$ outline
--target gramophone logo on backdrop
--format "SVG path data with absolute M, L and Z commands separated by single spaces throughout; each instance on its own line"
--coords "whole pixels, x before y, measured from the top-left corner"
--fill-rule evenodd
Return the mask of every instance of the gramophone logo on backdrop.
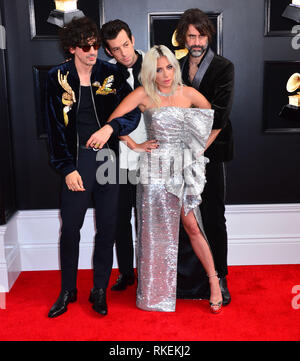
M 55 4 L 55 9 L 51 11 L 47 21 L 48 22 L 52 24 L 62 28 L 63 26 L 69 22 L 74 18 L 79 18 L 84 17 L 84 13 L 80 10 L 77 9 L 77 4 L 78 0 L 54 0 Z
M 293 0 L 290 2 L 292 3 L 287 6 L 282 15 L 282 17 L 292 20 L 298 23 L 300 23 L 300 0 Z M 292 34 L 296 34 L 292 39 L 291 44 L 293 49 L 295 50 L 299 50 L 300 48 L 300 25 L 296 25 L 292 28 L 291 32 Z
M 299 93 L 300 87 L 300 73 L 293 73 L 289 78 L 286 85 L 286 89 L 289 94 L 290 92 L 290 95 L 288 95 L 289 102 L 288 104 L 283 106 L 282 110 L 280 111 L 279 116 L 289 120 L 299 121 L 300 117 L 299 118 L 300 112 L 300 91 Z
M 294 73 L 289 79 L 287 83 L 286 88 L 289 93 L 297 92 L 297 94 L 291 95 L 287 98 L 289 98 L 289 103 L 290 105 L 295 107 L 298 108 L 300 107 L 300 92 L 298 92 L 298 89 L 300 89 L 300 74 L 298 73 Z

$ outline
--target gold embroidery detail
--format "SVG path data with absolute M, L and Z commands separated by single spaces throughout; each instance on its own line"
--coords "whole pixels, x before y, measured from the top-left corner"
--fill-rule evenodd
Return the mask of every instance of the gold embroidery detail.
M 59 83 L 65 91 L 62 95 L 62 102 L 65 106 L 63 109 L 64 122 L 65 126 L 67 126 L 69 121 L 67 113 L 70 111 L 73 105 L 76 101 L 75 93 L 74 92 L 69 84 L 68 85 L 67 79 L 69 72 L 69 70 L 66 75 L 62 75 L 59 69 L 58 71 L 58 81 Z
M 115 76 L 111 75 L 105 79 L 102 86 L 98 81 L 97 81 L 92 84 L 93 86 L 98 87 L 98 91 L 97 89 L 96 94 L 105 95 L 107 95 L 111 93 L 116 93 L 116 89 L 111 89 L 114 79 L 114 77 Z

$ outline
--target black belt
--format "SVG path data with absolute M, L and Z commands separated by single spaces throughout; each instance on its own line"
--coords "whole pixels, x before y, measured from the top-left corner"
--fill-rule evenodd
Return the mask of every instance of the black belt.
M 100 150 L 95 148 L 89 147 L 84 146 L 86 145 L 80 145 L 79 147 L 80 149 L 89 150 L 97 151 Z

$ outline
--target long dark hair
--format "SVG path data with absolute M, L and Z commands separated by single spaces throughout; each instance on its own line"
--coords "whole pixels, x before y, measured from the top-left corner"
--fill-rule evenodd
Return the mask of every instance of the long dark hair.
M 182 15 L 178 23 L 176 34 L 176 39 L 180 47 L 185 47 L 186 39 L 186 35 L 189 25 L 193 25 L 197 29 L 200 34 L 208 37 L 209 44 L 211 43 L 213 36 L 215 32 L 214 26 L 206 14 L 197 8 L 193 8 L 185 11 Z

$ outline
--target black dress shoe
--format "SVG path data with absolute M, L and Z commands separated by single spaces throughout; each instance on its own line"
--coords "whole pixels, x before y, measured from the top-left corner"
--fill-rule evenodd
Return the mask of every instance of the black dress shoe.
M 102 315 L 106 315 L 107 313 L 106 293 L 106 289 L 102 289 L 102 288 L 99 289 L 93 288 L 90 293 L 89 300 L 93 304 L 92 308 L 98 313 Z
M 53 318 L 58 316 L 66 312 L 67 310 L 67 305 L 76 301 L 77 299 L 77 290 L 75 289 L 71 291 L 64 290 L 66 291 L 61 291 L 61 292 L 57 300 L 54 304 L 50 310 L 48 314 L 48 317 Z
M 226 277 L 222 277 L 224 278 L 220 278 L 219 283 L 220 283 L 220 287 L 222 294 L 223 300 L 223 304 L 224 306 L 228 305 L 231 301 L 231 297 L 228 289 Z
M 128 285 L 133 285 L 135 280 L 135 276 L 133 275 L 127 276 L 129 275 L 124 275 L 120 274 L 116 282 L 111 288 L 112 291 L 121 291 L 126 289 Z

